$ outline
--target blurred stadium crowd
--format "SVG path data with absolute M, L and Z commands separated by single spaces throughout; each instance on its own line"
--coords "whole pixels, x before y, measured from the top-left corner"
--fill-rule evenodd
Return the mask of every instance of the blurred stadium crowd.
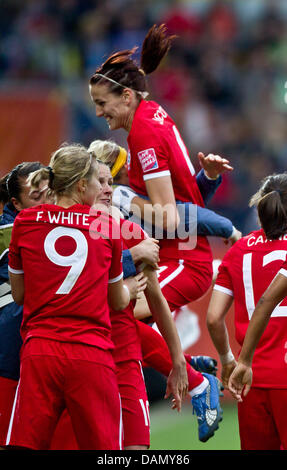
M 235 171 L 225 179 L 210 207 L 231 219 L 244 234 L 257 226 L 252 211 L 247 208 L 250 196 L 256 191 L 262 178 L 271 173 L 285 170 L 285 154 L 287 150 L 287 87 L 287 0 L 227 0 L 223 1 L 203 0 L 185 0 L 179 1 L 157 0 L 0 0 L 0 90 L 8 86 L 25 87 L 29 82 L 39 87 L 52 86 L 67 97 L 70 124 L 67 139 L 88 144 L 95 138 L 112 138 L 104 121 L 97 119 L 88 95 L 88 80 L 95 69 L 112 51 L 140 46 L 145 35 L 151 24 L 165 22 L 169 30 L 178 36 L 167 58 L 157 72 L 149 79 L 150 97 L 161 103 L 173 117 L 180 129 L 194 162 L 198 151 L 217 153 L 230 159 Z M 125 144 L 125 136 L 118 133 L 119 144 Z

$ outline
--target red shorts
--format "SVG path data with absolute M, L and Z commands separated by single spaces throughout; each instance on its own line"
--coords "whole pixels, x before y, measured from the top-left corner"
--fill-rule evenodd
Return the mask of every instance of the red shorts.
M 64 343 L 43 339 L 33 338 L 24 346 L 21 361 L 20 378 L 8 432 L 6 444 L 12 446 L 19 446 L 36 450 L 44 450 L 49 449 L 57 423 L 64 409 L 68 410 L 78 445 L 80 450 L 121 450 L 122 434 L 121 407 L 113 360 L 110 352 L 101 350 L 95 347 L 78 344 Z
M 116 367 L 117 378 L 121 397 L 123 426 L 123 447 L 134 446 L 145 446 L 149 447 L 150 443 L 150 430 L 149 407 L 144 379 L 140 362 L 135 360 L 131 360 L 118 363 Z M 74 450 L 78 449 L 77 442 L 74 435 L 70 417 L 66 409 L 60 419 L 52 439 L 51 450 Z
M 140 361 L 131 360 L 122 362 L 116 364 L 117 379 L 121 398 L 124 435 L 124 447 L 140 445 L 149 447 L 150 443 L 150 429 L 149 406 L 142 368 Z
M 0 377 L 0 446 L 4 446 L 6 441 L 6 437 L 12 410 L 14 400 L 18 381 L 2 377 Z
M 62 414 L 58 422 L 54 433 L 51 441 L 50 450 L 80 450 L 74 433 L 70 416 L 68 413 L 67 409 L 65 409 Z
M 159 266 L 158 277 L 161 289 L 164 296 L 168 302 L 171 312 L 189 303 L 198 299 L 206 293 L 212 282 L 212 265 L 206 264 L 199 266 L 183 260 L 174 260 L 160 259 Z
M 287 389 L 264 389 L 253 387 L 249 392 L 246 397 L 243 398 L 243 402 L 238 404 L 238 414 L 241 445 L 241 450 L 278 450 L 283 449 L 287 450 L 287 428 L 286 424 L 287 418 Z

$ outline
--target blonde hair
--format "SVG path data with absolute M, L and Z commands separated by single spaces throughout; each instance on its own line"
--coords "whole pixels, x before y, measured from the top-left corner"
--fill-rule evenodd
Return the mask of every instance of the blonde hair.
M 120 151 L 120 147 L 115 142 L 106 140 L 94 140 L 90 145 L 88 149 L 88 151 L 93 153 L 99 161 L 107 165 L 111 168 L 115 162 L 118 156 Z
M 102 141 L 104 140 L 94 140 L 90 145 L 88 151 L 93 153 L 97 160 L 106 165 L 110 168 L 112 176 L 115 177 L 126 162 L 127 154 L 126 150 L 114 142 L 108 140 Z
M 52 155 L 48 167 L 45 167 L 31 174 L 28 179 L 28 183 L 33 187 L 39 188 L 39 183 L 43 180 L 49 180 L 50 195 L 51 193 L 58 195 L 69 194 L 73 192 L 74 184 L 83 178 L 89 179 L 94 172 L 97 171 L 97 163 L 94 154 L 88 151 L 85 147 L 80 144 L 69 144 L 65 143 L 57 150 Z

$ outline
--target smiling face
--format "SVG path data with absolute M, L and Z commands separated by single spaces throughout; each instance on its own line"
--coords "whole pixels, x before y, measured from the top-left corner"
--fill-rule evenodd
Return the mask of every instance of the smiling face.
M 131 89 L 126 88 L 121 95 L 111 92 L 107 85 L 98 85 L 94 84 L 90 86 L 90 96 L 96 107 L 96 113 L 97 117 L 104 117 L 108 124 L 110 130 L 114 130 L 122 128 L 128 131 L 130 130 L 134 113 L 138 103 Z

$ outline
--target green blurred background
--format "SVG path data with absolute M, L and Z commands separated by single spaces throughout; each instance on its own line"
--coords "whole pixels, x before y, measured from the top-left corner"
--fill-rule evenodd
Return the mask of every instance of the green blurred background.
M 152 404 L 150 409 L 151 429 L 151 449 L 156 450 L 240 450 L 240 443 L 238 430 L 237 411 L 237 405 L 229 400 L 222 400 L 223 416 L 223 420 L 220 424 L 218 429 L 212 438 L 209 439 L 206 443 L 202 443 L 198 440 L 196 415 L 192 415 L 192 408 L 191 404 L 187 403 L 183 406 L 181 414 L 171 409 L 168 402 L 159 402 Z

